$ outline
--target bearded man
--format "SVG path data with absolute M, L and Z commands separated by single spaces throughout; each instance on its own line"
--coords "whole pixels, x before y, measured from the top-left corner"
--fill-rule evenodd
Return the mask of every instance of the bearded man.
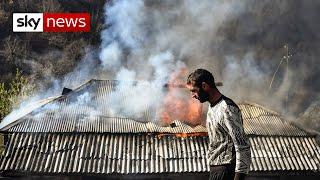
M 208 109 L 206 123 L 209 139 L 208 152 L 207 154 L 210 167 L 210 180 L 238 180 L 244 179 L 246 173 L 248 173 L 251 161 L 250 146 L 243 127 L 243 121 L 240 109 L 233 101 L 220 93 L 215 84 L 214 76 L 208 71 L 204 69 L 197 69 L 188 76 L 187 82 L 187 86 L 191 93 L 193 98 L 197 99 L 202 103 L 209 102 L 210 105 Z

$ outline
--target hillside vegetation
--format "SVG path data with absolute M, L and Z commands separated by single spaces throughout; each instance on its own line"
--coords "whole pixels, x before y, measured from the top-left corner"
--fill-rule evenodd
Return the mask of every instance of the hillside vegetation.
M 105 1 L 97 1 L 81 0 L 77 1 L 55 0 L 23 0 L 19 1 L 7 0 L 2 0 L 0 3 L 0 65 L 0 119 L 10 112 L 14 104 L 18 104 L 17 99 L 30 93 L 36 86 L 36 82 L 43 82 L 47 77 L 59 78 L 63 77 L 66 73 L 71 72 L 84 55 L 86 47 L 93 47 L 98 48 L 100 43 L 100 33 L 103 26 L 103 8 Z M 90 33 L 12 33 L 12 12 L 89 12 L 91 16 L 91 29 Z M 32 86 L 28 85 L 35 84 Z

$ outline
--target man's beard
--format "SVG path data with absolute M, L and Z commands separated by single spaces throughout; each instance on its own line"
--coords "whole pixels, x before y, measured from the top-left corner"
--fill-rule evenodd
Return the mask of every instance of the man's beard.
M 202 103 L 203 103 L 209 100 L 209 94 L 206 92 L 205 92 L 201 87 L 199 91 L 198 98 L 197 99 Z

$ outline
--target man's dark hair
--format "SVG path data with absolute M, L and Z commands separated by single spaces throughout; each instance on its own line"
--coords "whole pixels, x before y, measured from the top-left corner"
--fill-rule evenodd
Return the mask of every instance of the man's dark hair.
M 193 84 L 198 87 L 201 87 L 202 82 L 205 82 L 213 88 L 216 88 L 215 83 L 213 75 L 208 71 L 204 69 L 197 69 L 189 75 L 187 80 L 187 84 Z

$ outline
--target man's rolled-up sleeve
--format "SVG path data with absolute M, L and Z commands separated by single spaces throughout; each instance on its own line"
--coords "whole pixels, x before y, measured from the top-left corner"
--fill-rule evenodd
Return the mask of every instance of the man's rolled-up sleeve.
M 244 130 L 243 126 L 243 122 L 240 110 L 236 107 L 232 106 L 228 106 L 225 111 L 224 117 L 224 121 L 227 128 L 228 132 L 231 137 L 233 141 L 236 153 L 236 165 L 235 172 L 243 173 L 248 174 L 251 162 L 250 144 L 249 143 L 248 138 L 245 133 Z

